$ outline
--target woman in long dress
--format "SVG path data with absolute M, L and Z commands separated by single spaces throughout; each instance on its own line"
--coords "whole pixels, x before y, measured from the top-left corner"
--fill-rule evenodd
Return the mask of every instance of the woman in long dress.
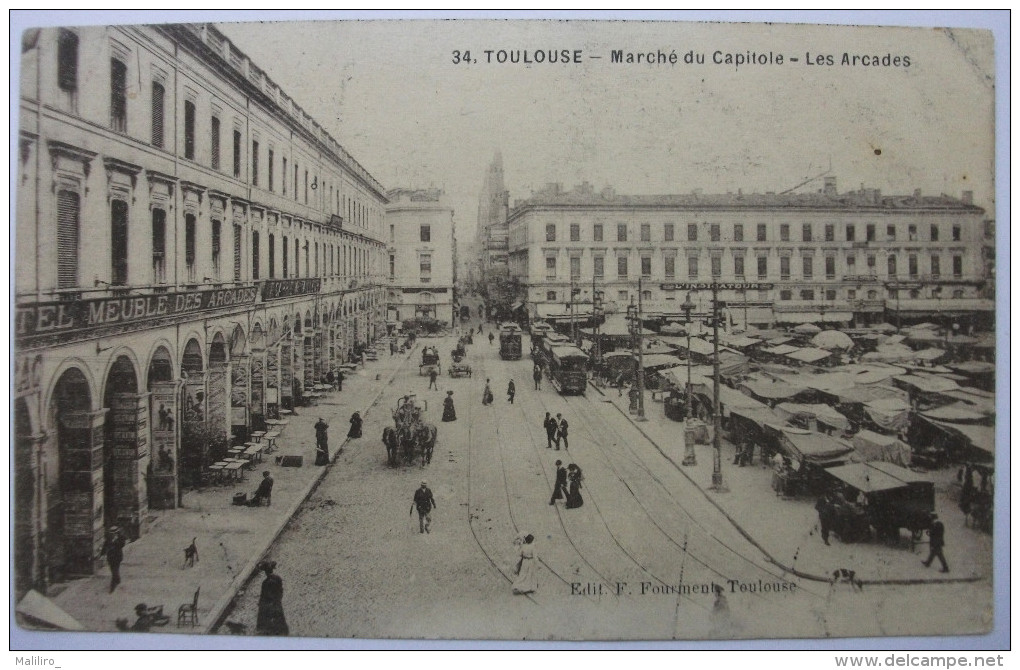
M 451 422 L 456 420 L 456 415 L 453 398 L 452 399 L 453 391 L 447 391 L 447 397 L 445 398 L 443 403 L 444 407 L 442 418 L 442 422 Z
M 350 419 L 351 427 L 347 436 L 349 438 L 362 438 L 362 419 L 359 412 L 354 412 Z
M 518 537 L 513 543 L 518 546 L 519 558 L 515 570 L 515 577 L 512 588 L 513 594 L 528 594 L 537 591 L 537 557 L 533 535 L 529 534 L 523 537 Z
M 487 379 L 483 393 L 482 401 L 483 405 L 490 405 L 493 401 L 493 396 L 490 385 L 490 381 L 491 380 Z
M 582 486 L 583 476 L 580 468 L 573 463 L 568 466 L 568 472 L 567 476 L 568 482 L 568 489 L 565 506 L 567 509 L 581 507 L 584 502 L 580 492 Z
M 289 636 L 289 628 L 285 618 L 282 604 L 283 592 L 283 586 L 282 579 L 274 573 L 276 561 L 265 561 L 260 565 L 266 576 L 261 586 L 261 591 L 258 606 L 256 629 L 256 635 Z

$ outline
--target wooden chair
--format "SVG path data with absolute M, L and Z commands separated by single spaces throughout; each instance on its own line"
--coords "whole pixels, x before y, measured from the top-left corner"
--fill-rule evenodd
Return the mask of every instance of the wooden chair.
M 200 591 L 200 587 L 196 589 L 192 602 L 179 605 L 177 625 L 179 627 L 185 623 L 189 623 L 193 626 L 198 625 L 197 609 Z

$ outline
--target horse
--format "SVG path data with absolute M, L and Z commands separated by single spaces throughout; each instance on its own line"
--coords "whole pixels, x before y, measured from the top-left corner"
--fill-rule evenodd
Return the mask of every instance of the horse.
M 398 448 L 399 444 L 397 436 L 397 431 L 392 427 L 388 426 L 383 429 L 382 441 L 386 449 L 388 464 L 396 467 L 397 463 Z
M 409 464 L 413 462 L 415 454 L 416 441 L 415 436 L 416 431 L 413 425 L 401 425 L 396 430 L 397 443 L 400 447 L 405 463 Z
M 415 440 L 421 452 L 421 467 L 430 464 L 436 442 L 437 434 L 437 428 L 434 424 L 428 423 L 421 423 L 415 433 Z

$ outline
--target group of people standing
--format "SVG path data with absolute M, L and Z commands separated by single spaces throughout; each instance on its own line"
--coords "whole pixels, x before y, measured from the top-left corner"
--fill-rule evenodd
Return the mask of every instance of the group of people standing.
M 564 468 L 561 460 L 557 460 L 555 464 L 557 469 L 555 482 L 549 505 L 554 505 L 557 500 L 565 499 L 565 508 L 570 509 L 581 507 L 584 502 L 580 492 L 584 477 L 581 469 L 575 464 L 571 463 Z
M 568 449 L 568 431 L 569 427 L 568 423 L 559 412 L 554 419 L 551 415 L 551 413 L 547 412 L 543 423 L 547 436 L 547 448 L 554 448 L 559 451 L 561 441 L 565 450 Z

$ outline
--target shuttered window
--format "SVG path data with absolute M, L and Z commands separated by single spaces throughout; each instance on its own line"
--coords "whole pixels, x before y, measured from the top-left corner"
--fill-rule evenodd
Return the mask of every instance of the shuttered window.
M 241 238 L 242 232 L 240 226 L 235 224 L 233 228 L 233 277 L 234 281 L 241 281 L 241 276 L 242 247 Z
M 268 248 L 269 278 L 275 278 L 275 235 L 269 234 L 268 241 L 269 246 Z
M 214 278 L 218 280 L 220 276 L 221 262 L 221 220 L 213 220 L 211 232 L 211 257 L 212 261 Z
M 282 269 L 281 278 L 288 278 L 288 257 L 289 249 L 287 236 L 282 236 Z
M 60 89 L 70 92 L 77 92 L 78 57 L 79 37 L 74 33 L 67 30 L 61 30 L 58 43 L 58 85 Z
M 211 167 L 216 170 L 220 170 L 220 119 L 214 115 L 211 119 Z
M 164 145 L 164 110 L 165 90 L 163 86 L 157 82 L 153 82 L 152 87 L 151 115 L 152 117 L 152 133 L 151 142 L 153 146 L 162 148 Z
M 61 289 L 78 287 L 78 270 L 80 223 L 80 198 L 78 194 L 72 191 L 60 190 L 57 196 L 57 262 L 58 286 Z
M 128 208 L 127 203 L 121 200 L 113 200 L 111 204 L 111 285 L 126 285 L 128 277 Z
M 252 237 L 252 280 L 259 280 L 259 262 L 260 246 L 259 233 L 253 230 Z
M 187 214 L 185 218 L 185 255 L 188 282 L 195 282 L 196 241 L 196 217 L 192 214 Z
M 240 178 L 241 174 L 241 135 L 240 131 L 235 129 L 233 132 L 233 174 L 235 178 Z
M 121 132 L 126 132 L 126 109 L 127 65 L 117 59 L 111 59 L 111 129 Z
M 253 186 L 258 186 L 259 180 L 259 143 L 256 141 L 252 141 L 252 169 L 251 182 Z
M 165 283 L 165 258 L 166 236 L 166 214 L 164 209 L 152 209 L 152 257 L 153 277 L 154 283 Z
M 184 145 L 185 159 L 194 160 L 195 156 L 195 103 L 186 100 L 185 105 L 184 134 Z

